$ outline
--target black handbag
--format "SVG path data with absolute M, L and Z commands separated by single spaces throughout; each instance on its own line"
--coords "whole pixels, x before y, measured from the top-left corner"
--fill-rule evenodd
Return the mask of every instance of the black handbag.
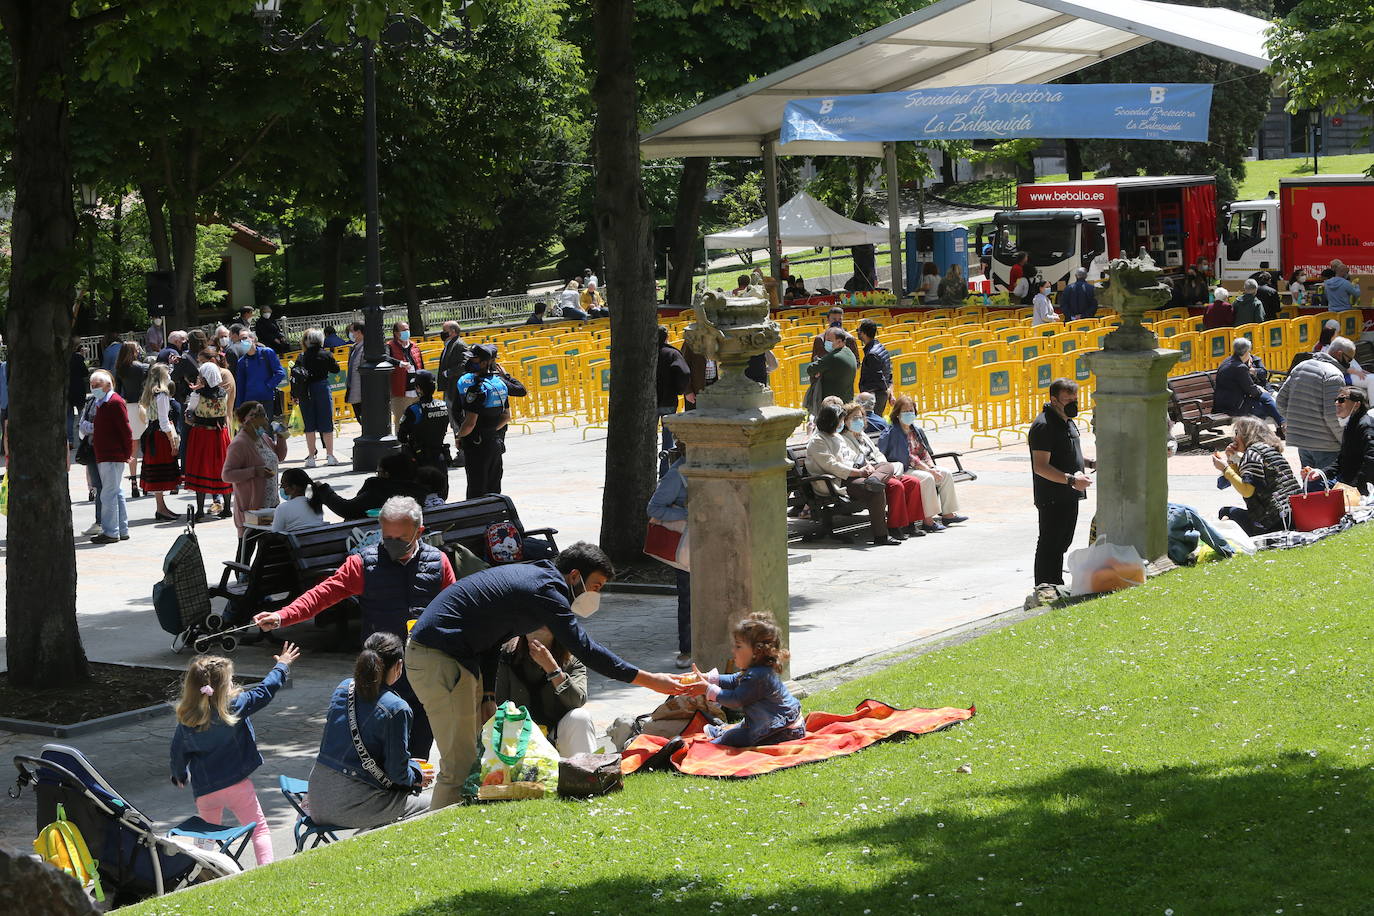
M 87 467 L 96 464 L 93 446 L 90 437 L 83 437 L 79 441 L 75 454 L 74 459 L 77 463 Z

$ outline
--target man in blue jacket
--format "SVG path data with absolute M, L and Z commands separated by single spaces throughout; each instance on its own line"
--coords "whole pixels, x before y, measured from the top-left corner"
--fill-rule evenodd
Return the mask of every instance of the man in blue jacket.
M 246 329 L 241 332 L 239 341 L 234 344 L 238 357 L 234 374 L 237 387 L 236 401 L 241 404 L 251 400 L 261 402 L 267 410 L 270 417 L 278 416 L 282 410 L 276 400 L 277 388 L 285 378 L 285 372 L 276 353 L 271 349 L 259 344 L 255 333 Z
M 601 588 L 615 573 L 610 561 L 599 547 L 581 541 L 561 552 L 555 560 L 495 566 L 462 578 L 439 593 L 424 610 L 411 631 L 405 658 L 407 677 L 429 716 L 442 758 L 430 807 L 436 809 L 460 802 L 464 782 L 476 758 L 477 743 L 482 724 L 495 713 L 495 684 L 500 648 L 507 640 L 547 626 L 559 643 L 592 670 L 608 678 L 648 688 L 664 694 L 678 694 L 687 689 L 674 678 L 637 669 L 589 637 L 578 621 L 598 609 Z M 552 682 L 563 675 L 560 669 L 548 675 Z
M 1086 281 L 1087 269 L 1080 267 L 1075 272 L 1075 281 L 1067 286 L 1060 295 L 1059 303 L 1064 322 L 1094 317 L 1098 306 L 1094 287 Z

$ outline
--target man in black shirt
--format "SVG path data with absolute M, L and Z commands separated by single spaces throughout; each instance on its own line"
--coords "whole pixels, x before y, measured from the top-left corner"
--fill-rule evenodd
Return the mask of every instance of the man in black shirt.
M 1064 556 L 1072 542 L 1078 516 L 1078 506 L 1091 482 L 1084 467 L 1096 468 L 1096 461 L 1083 459 L 1078 428 L 1072 418 L 1078 414 L 1078 384 L 1072 380 L 1059 377 L 1049 385 L 1049 400 L 1043 412 L 1032 424 L 1027 435 L 1032 461 L 1034 501 L 1039 515 L 1039 532 L 1034 561 L 1034 579 L 1038 596 L 1053 597 L 1054 586 L 1063 584 L 1063 568 Z
M 554 561 L 499 565 L 467 576 L 440 592 L 423 611 L 411 631 L 406 653 L 406 669 L 412 685 L 431 720 L 442 758 L 430 806 L 435 810 L 461 801 L 462 786 L 475 760 L 480 728 L 495 712 L 495 681 L 500 648 L 509 639 L 547 626 L 559 643 L 592 670 L 608 678 L 672 695 L 685 691 L 684 686 L 670 676 L 637 669 L 589 637 L 578 620 L 595 612 L 602 587 L 615 573 L 607 556 L 596 546 L 581 541 L 562 551 Z
M 860 392 L 870 392 L 874 397 L 874 412 L 881 416 L 891 396 L 893 377 L 890 355 L 883 345 L 876 340 L 878 326 L 872 319 L 864 319 L 857 328 L 857 336 L 864 350 L 857 387 Z

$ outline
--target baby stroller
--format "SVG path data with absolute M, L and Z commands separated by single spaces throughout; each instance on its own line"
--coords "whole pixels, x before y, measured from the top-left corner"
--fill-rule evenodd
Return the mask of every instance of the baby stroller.
M 250 838 L 253 824 L 234 828 L 211 824 L 197 817 L 187 819 L 163 835 L 156 832 L 152 820 L 119 796 L 80 752 L 64 745 L 46 744 L 37 758 L 17 754 L 14 759 L 19 778 L 8 794 L 17 800 L 25 785 L 34 785 L 37 799 L 37 832 L 56 819 L 57 805 L 63 805 L 67 818 L 81 833 L 97 864 L 101 881 L 113 906 L 121 906 L 197 883 L 243 871 L 237 860 Z M 217 844 L 219 852 L 198 848 L 194 844 L 197 839 Z M 236 841 L 239 847 L 231 852 L 230 845 Z
M 188 508 L 186 529 L 169 550 L 163 561 L 163 580 L 155 584 L 152 593 L 154 607 L 160 625 L 165 632 L 173 635 L 172 650 L 179 653 L 189 644 L 198 652 L 209 652 L 218 644 L 221 651 L 230 652 L 237 646 L 238 638 L 230 633 L 221 634 L 225 622 L 223 616 L 212 611 L 202 555 L 194 528 L 195 524 L 194 511 Z

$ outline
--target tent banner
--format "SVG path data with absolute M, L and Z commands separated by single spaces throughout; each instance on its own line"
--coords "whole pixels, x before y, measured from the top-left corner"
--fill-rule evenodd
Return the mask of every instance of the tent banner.
M 1212 93 L 1212 84 L 1141 84 L 981 85 L 792 100 L 786 104 L 780 138 L 782 145 L 795 140 L 866 142 L 1032 138 L 1093 139 L 1142 139 L 1207 142 Z

